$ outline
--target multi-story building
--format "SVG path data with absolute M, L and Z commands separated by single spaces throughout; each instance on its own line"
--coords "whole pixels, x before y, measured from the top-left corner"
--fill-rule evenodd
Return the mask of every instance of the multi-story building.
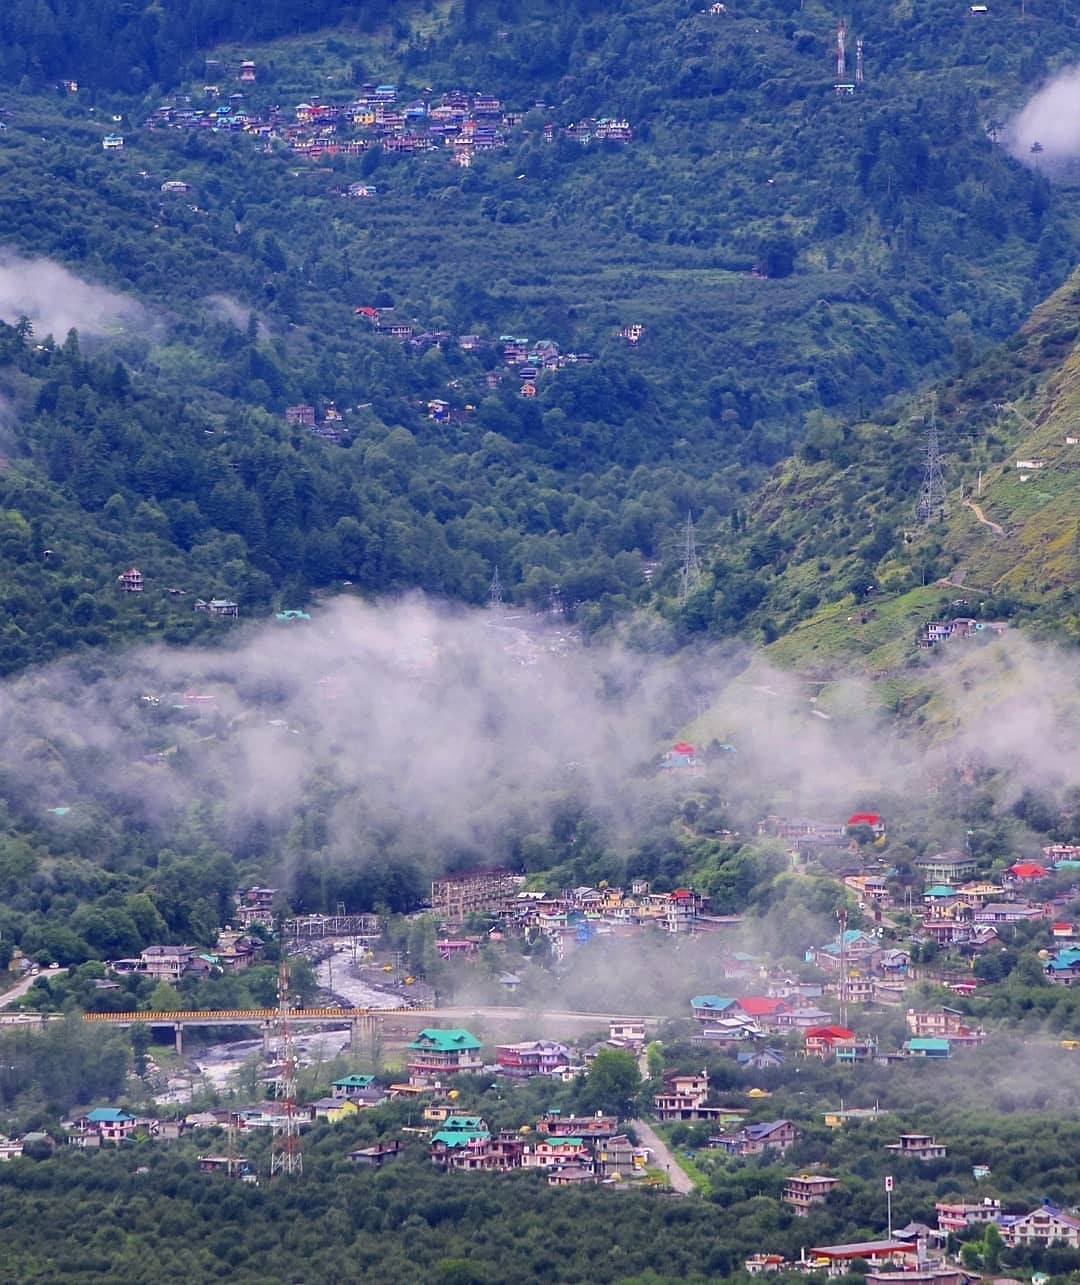
M 483 1066 L 480 1041 L 466 1030 L 458 1028 L 426 1028 L 419 1033 L 415 1039 L 406 1045 L 410 1084 L 424 1085 L 462 1073 L 480 1071 Z
M 975 875 L 977 870 L 977 860 L 972 856 L 956 850 L 952 850 L 918 860 L 915 864 L 922 873 L 927 883 L 948 885 L 954 887 Z
M 886 1149 L 905 1157 L 926 1160 L 943 1158 L 947 1153 L 946 1145 L 937 1143 L 931 1135 L 911 1134 L 901 1134 L 898 1141 L 894 1143 L 886 1144 Z
M 789 1177 L 782 1192 L 782 1200 L 793 1207 L 796 1216 L 806 1217 L 812 1204 L 824 1204 L 830 1191 L 839 1183 L 839 1179 L 829 1176 L 803 1173 Z
M 496 1050 L 496 1063 L 501 1074 L 522 1079 L 540 1075 L 551 1075 L 566 1067 L 570 1060 L 570 1051 L 567 1045 L 556 1041 L 538 1040 L 523 1043 L 498 1046 Z
M 1080 1247 L 1080 1218 L 1065 1212 L 1048 1201 L 1044 1201 L 1043 1205 L 1027 1214 L 1001 1218 L 999 1225 L 1002 1239 L 1009 1248 L 1029 1246 L 1048 1246 L 1057 1242 L 1074 1250 Z
M 441 920 L 452 923 L 462 923 L 470 914 L 500 912 L 516 894 L 524 879 L 504 869 L 489 869 L 453 873 L 432 881 L 431 889 L 431 912 Z

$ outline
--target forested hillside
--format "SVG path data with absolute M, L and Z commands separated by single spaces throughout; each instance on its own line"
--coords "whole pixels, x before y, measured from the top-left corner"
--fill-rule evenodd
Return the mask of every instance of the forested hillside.
M 815 417 L 797 455 L 775 471 L 752 514 L 735 521 L 701 588 L 681 611 L 689 629 L 721 632 L 755 625 L 781 656 L 821 668 L 858 659 L 870 671 L 914 664 L 914 646 L 931 617 L 976 617 L 982 621 L 1011 620 L 1042 633 L 1076 641 L 1080 629 L 1075 588 L 1080 572 L 1080 454 L 1075 386 L 1080 289 L 1077 274 L 1034 312 L 1017 334 L 961 375 L 944 381 L 920 399 L 897 401 L 865 423 L 845 424 L 824 414 Z M 946 492 L 944 508 L 920 519 L 917 504 L 926 473 L 926 440 L 931 423 L 936 431 Z
M 0 867 L 4 943 L 65 964 L 169 938 L 207 940 L 239 881 L 278 878 L 296 908 L 415 908 L 433 870 L 499 860 L 557 885 L 640 875 L 671 887 L 688 875 L 725 911 L 787 902 L 772 849 L 738 839 L 772 806 L 878 807 L 890 761 L 866 754 L 840 774 L 837 747 L 875 746 L 876 727 L 820 745 L 833 779 L 803 780 L 806 727 L 773 724 L 754 746 L 755 707 L 744 710 L 736 759 L 717 749 L 710 779 L 690 800 L 657 780 L 656 755 L 747 660 L 736 647 L 657 673 L 608 656 L 528 689 L 516 672 L 573 643 L 523 640 L 494 612 L 466 639 L 378 607 L 380 624 L 318 609 L 342 592 L 371 602 L 416 588 L 455 602 L 482 603 L 496 574 L 509 607 L 546 609 L 587 636 L 626 622 L 632 650 L 667 653 L 702 634 L 774 639 L 826 604 L 919 588 L 953 569 L 942 528 L 901 535 L 921 484 L 913 392 L 935 378 L 944 449 L 966 475 L 1002 466 L 1004 411 L 1076 338 L 1065 322 L 1007 338 L 1073 265 L 1077 193 L 1006 154 L 1007 119 L 1057 60 L 1074 20 L 1050 5 L 980 19 L 951 3 L 847 14 L 850 38 L 864 39 L 861 83 L 836 93 L 836 12 L 762 3 L 713 13 L 658 2 L 605 11 L 414 8 L 309 32 L 338 11 L 221 12 L 117 10 L 80 46 L 85 14 L 10 6 L 0 137 L 0 424 L 0 671 L 75 656 L 4 691 L 9 724 Z M 403 152 L 398 134 L 362 141 L 380 109 L 426 112 L 487 95 L 492 145 L 455 164 L 452 143 Z M 948 842 L 967 805 L 950 798 L 910 843 Z M 696 593 L 681 594 L 687 514 L 693 515 L 705 575 Z M 1004 797 L 989 851 L 1036 840 Z M 85 655 L 88 649 L 139 642 L 224 644 L 208 651 Z M 266 641 L 278 627 L 317 639 L 294 650 Z M 990 586 L 984 609 L 1008 615 L 1010 586 Z M 77 59 L 102 38 L 125 64 Z M 1066 589 L 1068 558 L 1030 593 Z M 490 685 L 477 676 L 493 653 L 511 674 Z M 212 599 L 235 605 L 240 621 L 192 609 Z M 601 140 L 575 126 L 603 117 L 621 124 Z M 336 132 L 307 131 L 321 103 Z M 479 695 L 458 722 L 457 692 Z
M 849 38 L 865 37 L 864 80 L 852 96 L 834 92 L 836 13 L 764 3 L 713 14 L 666 4 L 512 14 L 479 4 L 444 10 L 366 11 L 355 25 L 336 8 L 117 9 L 113 15 L 16 4 L 6 7 L 0 214 L 22 292 L 6 292 L 9 327 L 26 311 L 37 330 L 4 331 L 1 381 L 12 432 L 0 502 L 7 514 L 9 599 L 0 663 L 5 668 L 118 635 L 191 636 L 193 597 L 224 594 L 255 615 L 347 581 L 368 593 L 416 586 L 477 602 L 497 568 L 508 599 L 541 607 L 557 600 L 591 628 L 653 593 L 674 594 L 687 512 L 707 545 L 726 539 L 765 472 L 801 442 L 872 412 L 886 395 L 972 362 L 989 339 L 1005 337 L 1071 266 L 1076 236 L 1075 196 L 1004 154 L 1001 124 L 1056 61 L 1073 19 L 1050 5 L 979 20 L 952 3 L 848 16 Z M 455 167 L 445 149 L 400 156 L 381 146 L 315 159 L 241 130 L 146 126 L 163 104 L 218 102 L 240 89 L 255 116 L 316 100 L 346 104 L 365 81 L 393 81 L 399 102 L 460 88 L 496 95 L 510 114 L 504 145 Z M 123 297 L 87 319 L 72 311 L 49 344 L 34 260 L 44 255 Z M 531 398 L 498 345 L 507 333 L 593 359 L 541 371 Z M 343 413 L 338 442 L 321 439 L 283 416 L 296 403 Z M 625 116 L 631 141 L 582 143 L 564 133 L 576 120 Z M 116 576 L 133 562 L 146 574 L 151 607 L 117 603 Z M 734 569 L 720 630 L 736 629 L 754 604 Z M 377 333 L 358 307 L 412 326 L 417 343 Z M 342 195 L 359 179 L 376 189 L 366 201 Z M 255 82 L 238 82 L 240 59 L 255 62 Z M 124 136 L 123 149 L 102 150 L 108 133 Z M 208 75 L 222 98 L 205 99 Z

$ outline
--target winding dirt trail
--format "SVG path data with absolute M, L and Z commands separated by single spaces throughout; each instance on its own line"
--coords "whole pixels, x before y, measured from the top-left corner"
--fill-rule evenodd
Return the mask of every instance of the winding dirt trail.
M 962 503 L 971 509 L 980 523 L 990 528 L 999 537 L 1006 537 L 1006 533 L 1000 525 L 986 518 L 980 505 L 970 498 L 965 498 Z

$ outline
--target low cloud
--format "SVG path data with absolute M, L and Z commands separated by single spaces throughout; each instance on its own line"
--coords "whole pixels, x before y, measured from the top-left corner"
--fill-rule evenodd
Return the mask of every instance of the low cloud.
M 59 264 L 43 258 L 26 259 L 9 249 L 0 249 L 0 318 L 12 325 L 22 316 L 29 317 L 38 338 L 52 334 L 59 342 L 74 327 L 81 336 L 97 337 L 116 333 L 145 320 L 145 311 L 136 300 L 102 286 L 90 283 Z
M 1080 158 L 1080 66 L 1072 66 L 1062 71 L 1051 81 L 1036 92 L 1007 126 L 1005 141 L 1009 153 L 1025 164 L 1050 171 L 1067 162 Z
M 105 813 L 158 831 L 162 844 L 179 845 L 192 808 L 213 811 L 217 840 L 261 861 L 276 851 L 299 865 L 317 854 L 339 866 L 362 868 L 420 859 L 427 868 L 521 860 L 513 844 L 584 807 L 600 818 L 609 846 L 634 852 L 646 833 L 671 824 L 671 792 L 704 792 L 731 802 L 750 826 L 767 810 L 836 820 L 863 808 L 925 819 L 927 791 L 970 763 L 1003 775 L 1005 800 L 1029 785 L 1060 797 L 1080 763 L 1080 683 L 1072 661 L 1016 635 L 987 643 L 958 641 L 933 657 L 924 676 L 931 694 L 923 728 L 897 727 L 870 690 L 846 678 L 831 692 L 769 667 L 734 644 L 688 650 L 670 658 L 643 655 L 616 644 L 586 647 L 552 623 L 442 607 L 419 598 L 372 604 L 342 598 L 300 621 L 240 628 L 232 645 L 210 649 L 156 647 L 74 659 L 30 672 L 0 688 L 2 793 L 17 807 L 45 819 L 54 808 L 72 808 L 56 824 L 77 826 Z M 710 761 L 706 776 L 663 779 L 657 756 L 688 729 Z M 963 841 L 959 831 L 921 837 L 945 846 Z

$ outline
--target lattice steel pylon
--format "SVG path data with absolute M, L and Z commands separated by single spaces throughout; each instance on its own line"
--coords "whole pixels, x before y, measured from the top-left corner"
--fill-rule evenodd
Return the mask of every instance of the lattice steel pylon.
M 692 519 L 692 514 L 688 512 L 685 535 L 684 553 L 680 587 L 680 602 L 684 604 L 695 591 L 700 587 L 702 576 L 700 564 L 697 556 L 695 534 Z
M 936 415 L 932 410 L 926 429 L 925 439 L 923 480 L 916 512 L 917 521 L 923 525 L 928 525 L 936 518 L 943 520 L 946 515 L 947 496 L 941 460 Z
M 299 1119 L 296 1113 L 296 1053 L 289 1022 L 290 1002 L 288 964 L 282 961 L 279 968 L 277 1025 L 282 1061 L 281 1074 L 277 1081 L 277 1094 L 282 1100 L 282 1115 L 274 1126 L 270 1165 L 270 1177 L 288 1174 L 300 1175 L 303 1171 L 303 1159 L 299 1129 Z
M 489 586 L 489 605 L 492 609 L 497 610 L 501 609 L 503 604 L 503 588 L 498 567 L 496 564 L 492 579 Z

